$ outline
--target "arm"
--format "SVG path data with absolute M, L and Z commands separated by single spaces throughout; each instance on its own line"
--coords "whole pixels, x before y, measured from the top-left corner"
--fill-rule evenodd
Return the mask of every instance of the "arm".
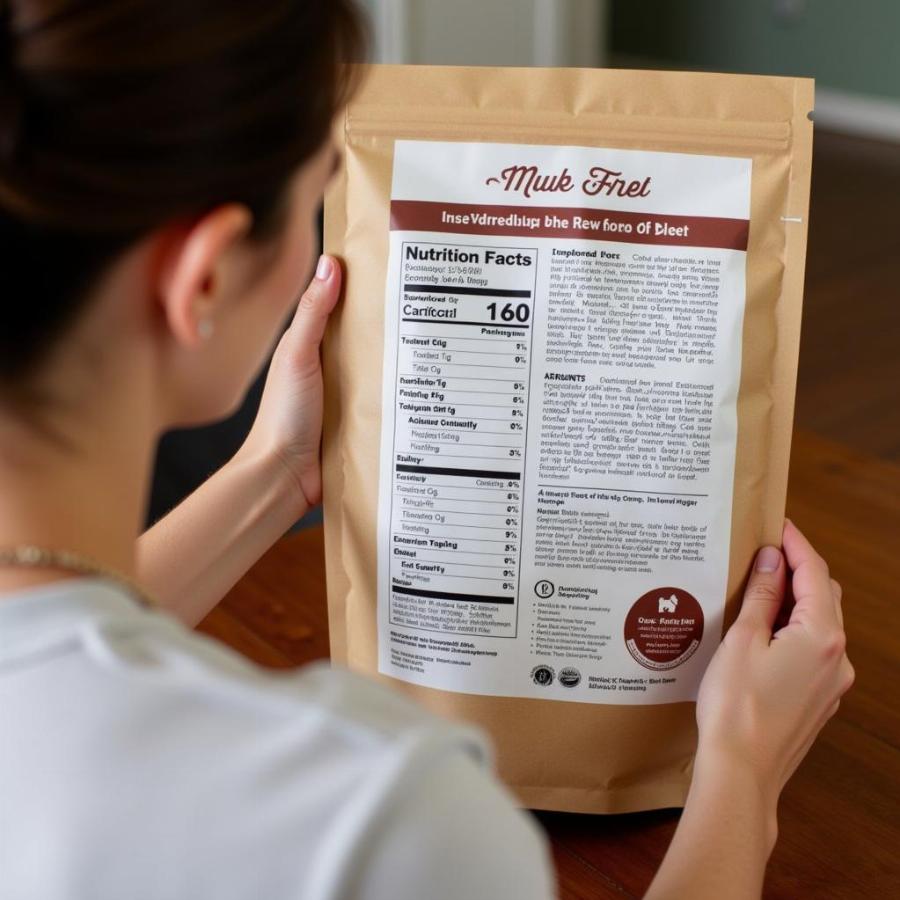
M 796 527 L 788 520 L 783 535 L 784 556 L 773 547 L 761 551 L 747 588 L 739 617 L 724 638 L 704 677 L 697 703 L 699 742 L 694 778 L 682 818 L 664 861 L 646 896 L 646 900 L 759 900 L 764 873 L 777 833 L 776 811 L 779 794 L 852 683 L 855 675 L 845 653 L 840 585 L 830 577 L 827 566 Z M 793 602 L 788 623 L 775 631 L 784 603 L 790 569 L 789 605 Z
M 256 420 L 239 453 L 189 497 L 137 540 L 136 565 L 138 579 L 158 601 L 191 626 L 199 622 L 272 544 L 309 509 L 320 501 L 321 491 L 319 452 L 323 406 L 319 348 L 329 314 L 337 301 L 341 280 L 340 268 L 331 257 L 322 257 L 317 271 L 300 300 L 293 321 L 275 348 Z
M 236 455 L 178 506 L 141 536 L 137 543 L 137 567 L 139 579 L 155 597 L 188 625 L 196 625 L 275 541 L 281 537 L 308 509 L 278 459 L 256 456 L 242 448 Z
M 672 900 L 686 898 L 693 900 L 757 900 L 761 895 L 765 868 L 776 839 L 776 801 L 761 787 L 755 772 L 726 758 L 706 759 L 698 758 L 692 784 L 682 817 L 662 865 L 644 900 Z

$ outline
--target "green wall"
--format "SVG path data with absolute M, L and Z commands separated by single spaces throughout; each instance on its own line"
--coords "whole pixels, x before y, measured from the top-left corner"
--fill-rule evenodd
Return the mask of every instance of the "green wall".
M 675 65 L 709 70 L 813 76 L 821 86 L 883 98 L 900 99 L 900 0 L 764 0 L 612 0 L 611 44 L 613 53 L 648 58 Z M 776 15 L 775 8 L 787 6 L 801 10 L 796 17 L 783 18 Z

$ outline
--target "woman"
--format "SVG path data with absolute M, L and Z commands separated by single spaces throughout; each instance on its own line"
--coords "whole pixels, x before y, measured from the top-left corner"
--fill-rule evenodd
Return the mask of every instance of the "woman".
M 328 131 L 348 89 L 337 60 L 358 54 L 361 33 L 350 0 L 130 0 L 20 0 L 4 4 L 0 166 L 4 291 L 0 363 L 0 898 L 357 898 L 548 897 L 554 890 L 544 839 L 489 773 L 481 736 L 430 718 L 376 685 L 318 667 L 274 678 L 190 630 L 270 544 L 318 499 L 322 389 L 318 347 L 342 279 L 336 260 L 322 257 L 298 305 L 294 298 L 314 252 L 315 216 L 335 158 Z M 844 652 L 839 587 L 798 529 L 786 523 L 783 549 L 762 549 L 741 612 L 709 668 L 698 701 L 700 741 L 693 786 L 678 832 L 648 897 L 756 897 L 775 837 L 777 796 L 854 677 Z M 292 325 L 278 342 L 257 420 L 239 454 L 169 516 L 138 538 L 156 441 L 165 429 L 219 418 L 234 410 L 294 305 Z M 789 622 L 773 635 L 790 568 L 793 605 Z

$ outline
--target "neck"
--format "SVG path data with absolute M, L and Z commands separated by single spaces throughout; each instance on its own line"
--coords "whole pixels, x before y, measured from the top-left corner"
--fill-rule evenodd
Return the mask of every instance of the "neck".
M 135 569 L 135 539 L 142 529 L 156 441 L 151 397 L 132 382 L 127 389 L 107 390 L 92 398 L 90 411 L 81 408 L 55 414 L 52 427 L 62 440 L 53 440 L 7 410 L 0 413 L 0 548 L 31 544 L 50 549 L 72 551 L 89 557 L 101 565 L 133 577 Z M 62 578 L 73 577 L 73 573 L 51 569 L 29 569 L 0 566 L 0 594 Z

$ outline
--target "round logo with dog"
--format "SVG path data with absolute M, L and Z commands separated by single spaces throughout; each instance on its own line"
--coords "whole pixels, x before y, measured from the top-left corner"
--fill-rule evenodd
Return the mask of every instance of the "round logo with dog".
M 641 596 L 632 606 L 626 618 L 624 628 L 624 639 L 629 653 L 643 667 L 655 670 L 673 669 L 687 661 L 699 646 L 704 631 L 704 617 L 702 608 L 696 598 L 687 591 L 678 587 L 664 586 L 649 591 Z

